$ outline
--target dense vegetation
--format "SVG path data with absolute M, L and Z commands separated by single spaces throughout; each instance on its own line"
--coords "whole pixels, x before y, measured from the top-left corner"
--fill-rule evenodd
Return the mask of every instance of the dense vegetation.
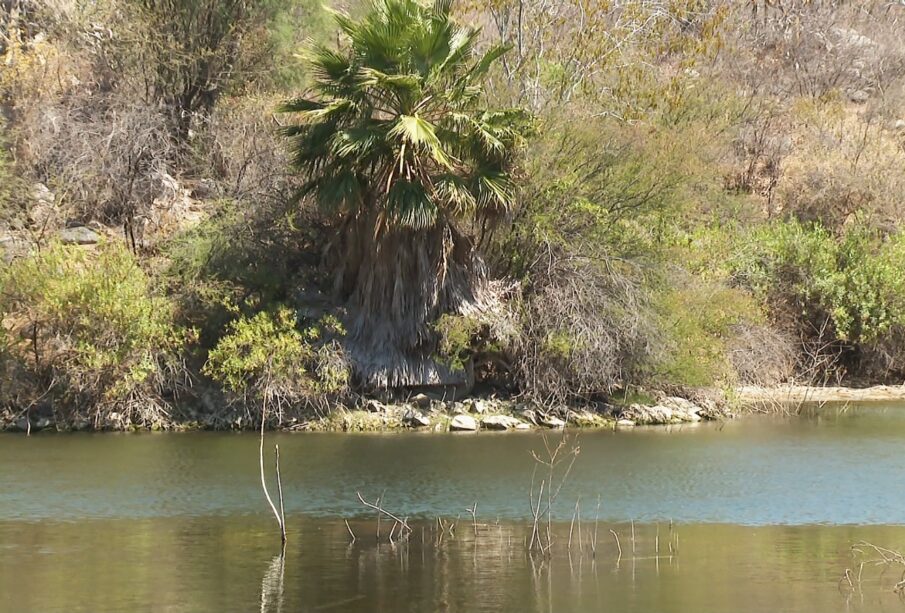
M 574 0 L 351 1 L 329 11 L 308 0 L 101 0 L 97 2 L 6 0 L 0 11 L 0 412 L 46 408 L 59 420 L 162 426 L 229 405 L 253 417 L 262 403 L 274 403 L 279 421 L 311 410 L 320 414 L 378 392 L 497 393 L 555 406 L 601 402 L 643 389 L 682 392 L 747 384 L 900 381 L 905 374 L 905 243 L 901 232 L 905 178 L 905 47 L 897 26 L 905 7 L 873 1 Z

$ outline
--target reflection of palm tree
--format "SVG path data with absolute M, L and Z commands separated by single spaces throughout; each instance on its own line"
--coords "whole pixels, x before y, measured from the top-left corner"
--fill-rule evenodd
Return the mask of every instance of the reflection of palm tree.
M 282 612 L 285 559 L 283 553 L 281 555 L 274 557 L 263 577 L 261 588 L 261 613 L 273 612 L 278 613 Z

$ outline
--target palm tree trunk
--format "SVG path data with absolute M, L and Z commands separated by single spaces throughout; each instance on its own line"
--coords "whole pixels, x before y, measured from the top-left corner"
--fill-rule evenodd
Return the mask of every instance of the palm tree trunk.
M 387 387 L 462 384 L 466 374 L 453 372 L 434 359 L 438 337 L 432 325 L 441 314 L 458 312 L 477 302 L 484 275 L 483 265 L 470 240 L 457 231 L 451 223 L 443 221 L 428 230 L 390 229 L 375 233 L 376 220 L 364 216 L 344 222 L 341 232 L 334 287 L 346 304 L 348 311 L 346 344 L 358 377 L 366 386 Z

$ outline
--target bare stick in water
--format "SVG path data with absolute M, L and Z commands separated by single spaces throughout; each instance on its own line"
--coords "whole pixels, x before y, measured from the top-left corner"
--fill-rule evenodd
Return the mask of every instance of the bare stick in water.
M 264 467 L 264 431 L 266 419 L 266 404 L 262 410 L 261 429 L 259 452 L 260 473 L 262 486 L 267 501 L 270 506 L 275 517 L 279 525 L 281 534 L 281 541 L 285 546 L 286 538 L 285 528 L 282 517 L 276 507 L 269 493 L 266 482 Z
M 351 538 L 351 543 L 353 543 L 356 541 L 356 537 L 349 524 L 348 520 L 344 520 L 346 526 Z
M 631 523 L 631 534 L 632 552 L 634 556 L 636 550 L 635 529 L 634 521 L 632 518 Z
M 613 535 L 615 540 L 618 552 L 617 564 L 621 559 L 622 555 L 622 550 L 620 542 L 617 534 L 614 530 L 610 529 L 611 534 Z
M 279 505 L 280 517 L 279 521 L 281 530 L 281 540 L 283 547 L 285 547 L 286 541 L 286 529 L 283 494 L 282 487 L 280 469 L 280 461 L 279 446 L 275 444 L 275 470 L 278 489 Z

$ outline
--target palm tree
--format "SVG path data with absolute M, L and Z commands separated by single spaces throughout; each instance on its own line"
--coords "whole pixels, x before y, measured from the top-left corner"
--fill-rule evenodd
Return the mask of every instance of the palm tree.
M 437 340 L 430 324 L 443 313 L 465 313 L 481 308 L 485 276 L 470 228 L 487 228 L 513 205 L 512 159 L 529 122 L 525 112 L 516 109 L 492 110 L 483 106 L 483 77 L 507 49 L 498 45 L 478 54 L 479 29 L 460 26 L 450 16 L 451 0 L 437 0 L 430 8 L 414 0 L 374 0 L 368 13 L 359 21 L 338 13 L 335 18 L 348 41 L 339 52 L 322 45 L 312 48 L 310 63 L 314 82 L 312 95 L 286 103 L 281 110 L 295 114 L 296 121 L 285 132 L 292 140 L 294 164 L 307 180 L 301 195 L 316 202 L 335 224 L 336 236 L 327 260 L 334 270 L 334 289 L 348 307 L 347 347 L 357 373 L 365 383 L 379 386 L 426 385 L 452 382 L 449 372 L 431 358 Z

